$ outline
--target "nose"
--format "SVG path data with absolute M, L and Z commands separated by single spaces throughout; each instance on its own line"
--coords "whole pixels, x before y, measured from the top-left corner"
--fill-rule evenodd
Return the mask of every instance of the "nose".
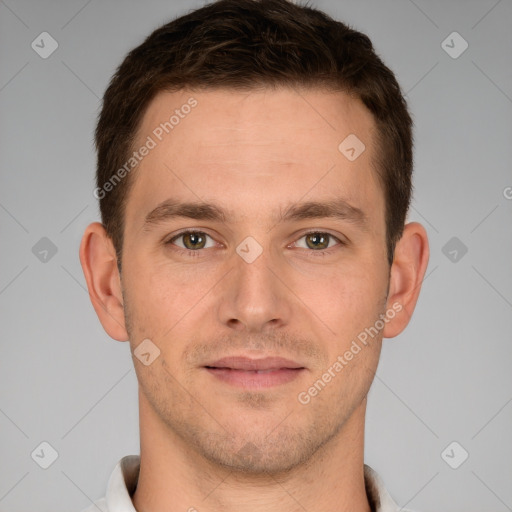
M 261 332 L 284 327 L 290 323 L 292 304 L 289 289 L 281 282 L 287 278 L 283 273 L 283 268 L 276 261 L 272 262 L 265 249 L 256 260 L 249 262 L 245 260 L 236 253 L 233 257 L 235 267 L 222 282 L 221 298 L 219 302 L 218 316 L 221 323 L 230 328 L 238 331 Z

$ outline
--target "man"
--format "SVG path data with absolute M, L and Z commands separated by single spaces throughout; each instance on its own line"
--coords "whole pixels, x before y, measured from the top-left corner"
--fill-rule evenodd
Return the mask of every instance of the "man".
M 140 455 L 123 457 L 109 480 L 106 497 L 87 509 L 115 512 L 233 511 L 386 512 L 398 509 L 377 474 L 363 462 L 366 398 L 378 364 L 382 339 L 395 337 L 406 328 L 416 304 L 429 256 L 426 230 L 416 222 L 405 224 L 411 193 L 412 153 L 411 119 L 393 73 L 380 61 L 367 37 L 313 9 L 281 0 L 219 0 L 160 27 L 126 57 L 107 89 L 96 132 L 98 159 L 96 196 L 100 199 L 102 222 L 88 225 L 79 251 L 92 303 L 105 330 L 115 340 L 129 341 L 139 385 Z

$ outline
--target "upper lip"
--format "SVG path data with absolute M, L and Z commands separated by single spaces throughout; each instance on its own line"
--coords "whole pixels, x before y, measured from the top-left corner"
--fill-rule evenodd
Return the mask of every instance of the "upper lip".
M 205 365 L 206 367 L 223 368 L 241 370 L 268 370 L 285 368 L 294 369 L 305 368 L 300 364 L 291 360 L 279 357 L 268 357 L 257 359 L 255 359 L 243 356 L 228 356 Z

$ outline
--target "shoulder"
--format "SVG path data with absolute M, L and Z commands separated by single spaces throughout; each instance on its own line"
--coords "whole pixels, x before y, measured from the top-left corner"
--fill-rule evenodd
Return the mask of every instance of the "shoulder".
M 102 498 L 81 511 L 82 512 L 109 512 L 107 507 L 106 498 Z

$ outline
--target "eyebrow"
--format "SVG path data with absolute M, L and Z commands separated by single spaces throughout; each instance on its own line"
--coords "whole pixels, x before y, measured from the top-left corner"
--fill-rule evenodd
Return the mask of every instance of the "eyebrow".
M 335 218 L 349 222 L 364 231 L 368 231 L 368 217 L 361 209 L 350 204 L 345 199 L 334 199 L 325 202 L 313 201 L 290 204 L 278 216 L 280 222 L 286 222 L 310 219 Z M 226 219 L 234 214 L 214 204 L 203 202 L 184 202 L 168 199 L 161 203 L 145 216 L 144 229 L 149 229 L 153 226 L 179 217 L 201 220 L 205 220 L 226 223 Z

